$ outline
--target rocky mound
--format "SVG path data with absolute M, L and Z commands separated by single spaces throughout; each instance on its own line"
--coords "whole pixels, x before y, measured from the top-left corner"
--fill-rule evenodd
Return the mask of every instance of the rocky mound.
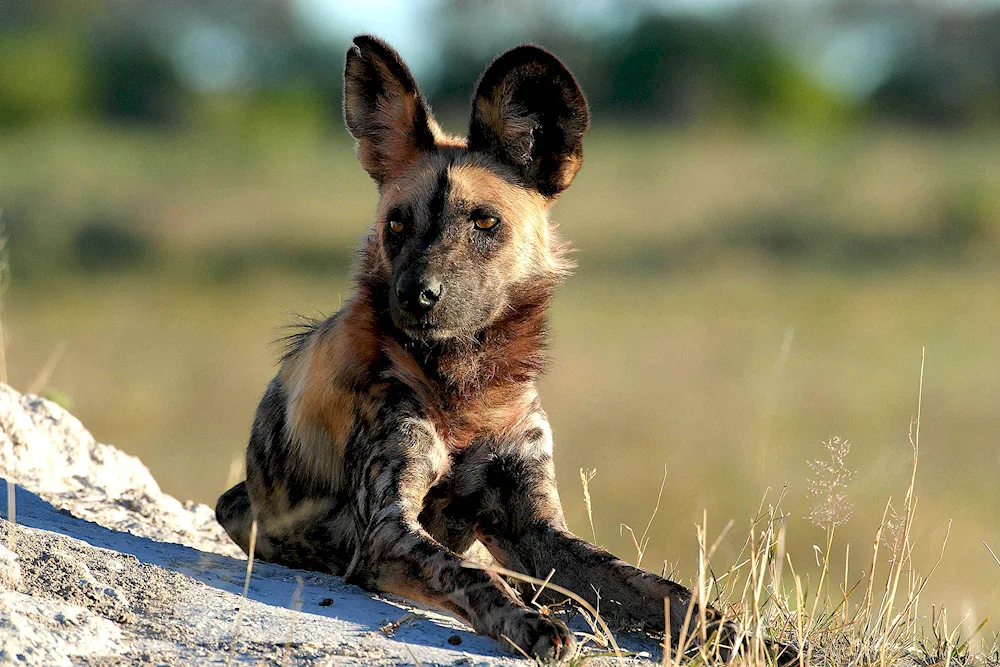
M 140 460 L 106 444 L 98 443 L 76 418 L 58 405 L 37 396 L 23 395 L 6 385 L 0 385 L 0 475 L 37 495 L 55 507 L 94 523 L 158 541 L 178 543 L 205 551 L 240 557 L 242 553 L 215 520 L 213 510 L 206 505 L 188 502 L 184 503 L 162 492 L 148 469 Z

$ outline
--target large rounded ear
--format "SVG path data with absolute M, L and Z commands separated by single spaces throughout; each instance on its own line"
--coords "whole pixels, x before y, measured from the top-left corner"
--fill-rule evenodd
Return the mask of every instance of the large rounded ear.
M 434 147 L 433 119 L 411 73 L 397 52 L 387 44 L 374 36 L 361 35 L 354 38 L 352 47 L 347 50 L 344 78 L 344 118 L 351 133 L 357 140 L 357 154 L 362 165 L 380 187 L 402 171 L 420 152 Z
M 533 187 L 546 197 L 553 198 L 569 186 L 582 163 L 582 138 L 588 127 L 589 117 L 586 100 L 574 77 L 554 55 L 536 46 L 522 45 L 502 54 L 486 70 L 481 78 L 474 98 L 468 143 L 469 150 L 488 153 L 513 168 L 527 186 Z

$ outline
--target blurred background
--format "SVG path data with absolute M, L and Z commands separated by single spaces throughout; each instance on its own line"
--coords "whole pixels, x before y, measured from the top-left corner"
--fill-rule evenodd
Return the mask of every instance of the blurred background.
M 1000 548 L 1000 5 L 985 1 L 717 0 L 499 2 L 432 0 L 340 4 L 331 0 L 244 1 L 0 0 L 0 205 L 7 240 L 3 316 L 10 381 L 17 389 L 45 394 L 70 408 L 98 437 L 142 458 L 168 493 L 212 504 L 238 470 L 256 401 L 277 366 L 274 341 L 296 314 L 330 314 L 351 292 L 350 274 L 357 241 L 369 226 L 377 192 L 357 162 L 340 114 L 342 56 L 353 33 L 374 31 L 394 44 L 411 65 L 445 129 L 463 133 L 473 84 L 487 62 L 505 47 L 531 40 L 554 50 L 578 76 L 593 109 L 584 168 L 554 210 L 554 218 L 576 247 L 579 267 L 554 304 L 552 364 L 541 391 L 555 431 L 561 493 L 573 529 L 634 561 L 635 550 L 621 522 L 641 533 L 653 511 L 665 466 L 666 482 L 643 565 L 691 581 L 696 563 L 695 523 L 707 512 L 711 537 L 735 520 L 715 559 L 722 570 L 733 562 L 765 492 L 770 503 L 784 487 L 789 549 L 800 571 L 809 572 L 825 531 L 809 523 L 809 461 L 825 458 L 824 440 L 848 438 L 852 518 L 838 529 L 837 571 L 849 542 L 852 574 L 870 570 L 872 542 L 888 499 L 901 506 L 913 457 L 907 434 L 916 411 L 922 345 L 927 349 L 914 559 L 920 572 L 930 571 L 952 520 L 947 550 L 921 601 L 947 606 L 952 623 L 1000 613 L 1000 569 L 982 543 Z M 593 469 L 594 532 L 586 516 L 579 469 Z

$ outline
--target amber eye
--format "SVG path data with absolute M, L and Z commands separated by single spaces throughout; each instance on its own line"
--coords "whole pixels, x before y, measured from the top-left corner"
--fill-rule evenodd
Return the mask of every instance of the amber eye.
M 483 216 L 474 218 L 474 223 L 477 229 L 484 230 L 488 230 L 493 228 L 499 224 L 499 219 L 492 216 Z
M 405 227 L 404 223 L 398 220 L 393 219 L 389 221 L 389 226 L 392 232 L 397 233 L 401 233 Z

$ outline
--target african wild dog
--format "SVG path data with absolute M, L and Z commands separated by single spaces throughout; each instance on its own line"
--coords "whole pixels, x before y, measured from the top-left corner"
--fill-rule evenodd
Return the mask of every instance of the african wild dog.
M 216 515 L 234 541 L 247 552 L 252 519 L 258 522 L 257 556 L 267 561 L 340 575 L 359 585 L 442 607 L 467 620 L 478 631 L 497 639 L 506 636 L 531 656 L 550 658 L 566 655 L 575 642 L 565 625 L 526 605 L 503 579 L 486 571 L 463 567 L 463 554 L 479 540 L 502 566 L 544 579 L 554 568 L 553 582 L 590 600 L 621 623 L 663 631 L 665 597 L 675 638 L 684 624 L 693 593 L 678 584 L 640 570 L 570 533 L 556 491 L 550 428 L 534 385 L 544 366 L 547 305 L 568 268 L 563 246 L 548 221 L 548 210 L 582 165 L 582 138 L 589 124 L 586 100 L 572 75 L 557 58 L 536 46 L 520 46 L 501 55 L 484 72 L 476 90 L 467 140 L 448 136 L 438 127 L 405 64 L 394 50 L 374 36 L 358 36 L 347 53 L 344 81 L 344 114 L 362 165 L 375 181 L 380 194 L 371 235 L 364 240 L 355 295 L 334 315 L 291 336 L 279 371 L 266 390 L 257 411 L 246 456 L 247 479 L 220 496 Z M 713 608 L 704 608 L 711 624 L 732 633 Z

